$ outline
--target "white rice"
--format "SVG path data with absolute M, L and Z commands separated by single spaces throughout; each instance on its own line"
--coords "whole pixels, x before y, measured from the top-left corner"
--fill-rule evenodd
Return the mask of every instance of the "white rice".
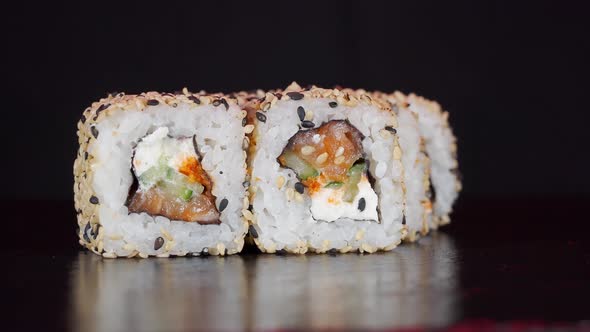
M 149 255 L 184 255 L 188 253 L 199 253 L 206 248 L 219 254 L 239 252 L 243 245 L 243 237 L 247 229 L 247 224 L 243 221 L 241 212 L 246 189 L 242 185 L 245 179 L 245 154 L 242 148 L 244 136 L 241 120 L 243 116 L 239 107 L 231 104 L 227 111 L 223 104 L 216 107 L 211 105 L 197 106 L 180 102 L 176 108 L 163 104 L 149 107 L 143 111 L 135 110 L 115 110 L 96 125 L 100 134 L 95 142 L 89 146 L 88 151 L 94 158 L 92 167 L 94 174 L 92 185 L 96 196 L 100 199 L 99 219 L 103 229 L 103 239 L 105 256 L 125 256 L 138 252 Z M 229 201 L 226 209 L 220 214 L 221 225 L 201 225 L 197 223 L 171 220 L 161 216 L 154 217 L 145 213 L 130 214 L 125 204 L 133 179 L 131 164 L 134 143 L 159 127 L 168 127 L 171 136 L 182 137 L 196 135 L 196 141 L 202 157 L 202 165 L 212 179 L 213 185 L 212 193 L 216 198 L 216 207 L 224 197 Z M 157 237 L 162 237 L 166 243 L 156 251 L 153 245 Z
M 406 219 L 410 240 L 414 240 L 416 233 L 420 233 L 424 235 L 428 232 L 431 213 L 430 202 L 427 197 L 428 185 L 428 173 L 429 162 L 427 157 L 421 150 L 421 140 L 418 124 L 417 116 L 411 111 L 400 106 L 398 116 L 399 127 L 398 132 L 400 145 L 403 152 L 402 157 L 402 161 L 404 168 L 404 181 L 406 188 L 406 207 L 405 211 Z
M 419 114 L 419 126 L 420 132 L 425 141 L 426 147 L 426 151 L 431 161 L 431 181 L 435 191 L 435 197 L 433 210 L 435 223 L 448 223 L 453 204 L 457 198 L 461 185 L 456 175 L 453 171 L 458 165 L 456 158 L 456 140 L 448 123 L 448 113 L 442 111 L 439 104 L 425 99 L 410 93 L 406 100 L 410 104 L 409 109 Z
M 329 107 L 329 103 L 335 100 L 327 98 L 307 98 L 300 100 L 279 100 L 266 113 L 266 122 L 258 122 L 256 129 L 257 140 L 256 149 L 252 162 L 252 189 L 255 194 L 253 200 L 254 226 L 258 234 L 257 244 L 264 252 L 274 252 L 281 249 L 296 253 L 304 253 L 309 249 L 316 252 L 324 252 L 331 249 L 336 249 L 342 252 L 356 250 L 372 252 L 378 249 L 391 249 L 400 242 L 405 230 L 402 224 L 404 196 L 402 186 L 403 168 L 400 160 L 394 160 L 395 136 L 385 130 L 385 126 L 397 126 L 395 115 L 365 103 L 360 103 L 354 107 L 340 105 L 335 108 Z M 370 173 L 376 180 L 373 188 L 379 197 L 379 204 L 381 219 L 379 223 L 372 221 L 360 221 L 342 218 L 332 222 L 315 221 L 310 211 L 311 202 L 306 194 L 298 201 L 292 192 L 294 185 L 298 180 L 294 172 L 279 165 L 277 158 L 282 152 L 288 141 L 299 129 L 300 120 L 297 113 L 297 106 L 303 106 L 307 112 L 313 111 L 313 122 L 318 126 L 328 121 L 346 119 L 366 137 L 362 142 L 366 157 L 370 162 Z M 279 187 L 276 180 L 281 176 L 287 181 Z

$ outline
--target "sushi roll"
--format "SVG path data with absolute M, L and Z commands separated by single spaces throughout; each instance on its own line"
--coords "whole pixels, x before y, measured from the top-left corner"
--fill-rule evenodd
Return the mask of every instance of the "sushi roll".
M 365 94 L 313 87 L 304 90 L 294 83 L 284 91 L 269 93 L 257 104 L 250 153 L 252 214 L 245 216 L 250 222 L 250 232 L 261 251 L 269 253 L 343 252 L 356 251 L 373 253 L 378 250 L 390 250 L 399 244 L 405 233 L 403 222 L 403 168 L 396 130 L 398 125 L 396 117 L 385 102 Z
M 247 113 L 239 107 L 234 99 L 218 95 L 191 94 L 186 89 L 181 94 L 163 94 L 152 92 L 135 95 L 116 94 L 101 100 L 85 110 L 78 124 L 79 151 L 74 164 L 74 195 L 79 229 L 78 233 L 81 245 L 105 257 L 158 257 L 211 254 L 216 255 L 232 254 L 241 251 L 248 226 L 241 212 L 249 206 L 246 182 L 246 142 L 243 121 Z
M 419 237 L 427 234 L 432 226 L 432 204 L 430 198 L 430 161 L 425 151 L 425 143 L 419 131 L 419 125 L 418 114 L 410 110 L 405 102 L 405 98 L 400 98 L 398 94 L 385 94 L 377 92 L 373 95 L 389 102 L 393 111 L 397 116 L 399 126 L 397 132 L 402 153 L 402 162 L 404 169 L 404 179 L 406 199 L 404 212 L 408 234 L 405 239 L 411 242 L 416 241 Z
M 444 111 L 438 103 L 413 94 L 407 95 L 398 92 L 394 94 L 400 103 L 405 105 L 409 110 L 418 115 L 418 126 L 425 143 L 426 153 L 430 160 L 430 188 L 429 192 L 433 205 L 433 215 L 431 227 L 435 228 L 450 222 L 449 216 L 460 191 L 462 187 L 458 168 L 456 139 L 448 122 L 449 113 Z

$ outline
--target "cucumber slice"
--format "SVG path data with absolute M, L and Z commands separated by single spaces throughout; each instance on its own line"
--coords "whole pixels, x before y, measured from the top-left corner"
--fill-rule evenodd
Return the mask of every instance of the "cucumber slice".
M 163 178 L 165 174 L 166 174 L 164 169 L 158 166 L 153 166 L 141 174 L 141 175 L 138 179 L 143 186 L 149 187 L 155 184 L 161 179 Z
M 342 199 L 347 202 L 352 202 L 359 191 L 358 185 L 361 179 L 363 174 L 365 171 L 366 165 L 363 161 L 352 166 L 347 173 L 349 177 L 347 185 Z
M 331 182 L 330 182 L 324 186 L 324 188 L 335 189 L 337 189 L 343 186 L 343 182 L 335 181 Z
M 193 190 L 190 189 L 185 187 L 186 188 L 182 188 L 179 197 L 180 195 L 180 198 L 187 202 L 192 198 L 193 194 Z
M 284 151 L 280 158 L 280 159 L 285 166 L 292 169 L 298 176 L 301 180 L 305 180 L 311 177 L 317 177 L 320 173 L 308 163 L 304 160 L 291 151 Z

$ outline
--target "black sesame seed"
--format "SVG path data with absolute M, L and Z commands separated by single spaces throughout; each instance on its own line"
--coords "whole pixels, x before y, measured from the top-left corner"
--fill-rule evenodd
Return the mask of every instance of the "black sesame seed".
M 329 106 L 332 108 L 336 108 L 338 105 L 338 103 L 336 102 L 329 102 Z
M 298 183 L 295 183 L 294 187 L 297 192 L 301 194 L 305 193 L 304 192 L 305 187 L 304 186 L 301 182 L 296 182 Z
M 86 118 L 84 114 L 82 114 L 80 121 L 83 125 L 84 124 L 86 120 Z
M 297 113 L 300 120 L 300 121 L 304 121 L 305 117 L 305 109 L 301 106 L 300 105 L 297 109 Z
M 219 205 L 219 212 L 222 212 L 228 205 L 228 201 L 225 197 L 224 200 L 223 198 Z
M 98 137 L 99 133 L 98 129 L 94 126 L 91 127 L 91 132 L 92 134 L 95 138 L 96 140 Z
M 85 160 L 87 160 L 89 155 L 88 152 L 85 152 L 84 157 Z
M 222 97 L 221 102 L 225 107 L 227 111 L 229 109 L 229 105 L 225 98 L 223 98 Z
M 147 101 L 147 105 L 150 106 L 155 106 L 159 105 L 159 101 L 155 99 L 151 99 Z
M 266 117 L 263 113 L 259 112 L 256 112 L 256 116 L 259 121 L 265 123 L 266 121 Z
M 358 203 L 358 208 L 361 212 L 364 211 L 364 210 L 366 206 L 366 201 L 364 197 L 362 199 L 361 197 Z
M 99 204 L 99 199 L 95 196 L 91 196 L 89 200 L 91 202 L 89 203 L 95 204 Z
M 219 175 L 220 173 L 222 176 L 223 172 L 224 171 L 219 171 Z
M 311 128 L 315 127 L 315 124 L 311 121 L 306 120 L 301 122 L 301 126 L 304 128 Z
M 97 115 L 101 112 L 108 108 L 110 105 L 110 103 L 106 103 L 108 104 L 103 104 L 97 109 L 96 114 Z
M 89 232 L 91 225 L 90 227 L 90 223 L 87 223 L 85 227 L 84 225 L 84 234 L 83 232 L 82 237 L 84 237 L 84 241 L 89 242 L 90 242 L 90 237 L 88 237 L 88 230 Z
M 201 252 L 201 256 L 205 257 L 210 255 L 209 252 L 208 248 L 203 248 Z
M 243 187 L 249 187 L 250 186 L 250 182 L 248 181 L 244 181 L 242 184 Z
M 275 254 L 279 256 L 283 256 L 288 254 L 288 252 L 284 249 L 280 249 L 276 251 Z
M 386 126 L 384 129 L 395 134 L 397 133 L 397 130 L 391 126 Z
M 217 99 L 213 101 L 212 104 L 212 105 L 216 107 L 220 105 L 221 103 L 222 102 L 218 99 Z
M 194 135 L 192 139 L 193 147 L 194 150 L 196 155 L 199 156 L 200 154 L 198 150 L 198 148 L 196 140 L 196 135 Z
M 192 101 L 196 104 L 201 104 L 201 103 L 200 99 L 192 95 L 187 97 L 189 98 L 188 99 Z
M 242 127 L 245 127 L 247 124 L 247 118 L 243 118 L 242 121 Z
M 403 215 L 402 224 L 405 225 L 406 223 L 406 218 L 405 214 Z
M 333 248 L 327 251 L 327 253 L 328 255 L 335 256 L 339 253 L 338 249 Z
M 288 92 L 287 95 L 293 100 L 299 100 L 303 99 L 304 95 L 298 92 Z
M 258 238 L 258 234 L 257 231 L 253 225 L 250 225 L 248 230 L 250 234 L 253 238 Z
M 91 234 L 92 238 L 96 240 L 98 236 L 99 232 L 99 229 L 100 225 L 94 225 L 97 227 L 93 227 L 91 230 Z

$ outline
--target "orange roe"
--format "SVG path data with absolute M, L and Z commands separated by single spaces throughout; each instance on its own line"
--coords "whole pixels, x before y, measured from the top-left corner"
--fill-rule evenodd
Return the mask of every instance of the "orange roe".
M 210 188 L 210 182 L 208 177 L 198 160 L 194 157 L 187 157 L 182 163 L 179 169 L 180 173 L 188 177 L 190 182 L 197 182 L 201 184 L 206 188 Z

